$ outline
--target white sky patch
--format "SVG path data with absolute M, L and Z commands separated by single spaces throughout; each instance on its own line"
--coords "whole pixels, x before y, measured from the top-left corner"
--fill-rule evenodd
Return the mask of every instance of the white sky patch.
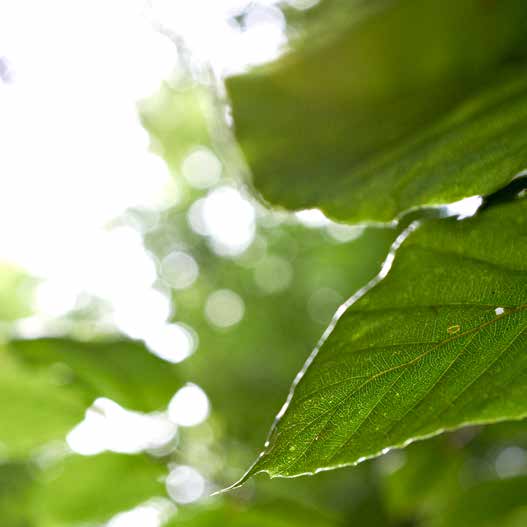
M 65 284 L 60 280 L 53 278 L 41 282 L 36 288 L 33 303 L 33 307 L 37 313 L 43 313 L 49 316 L 58 318 L 63 316 L 74 309 L 77 303 L 79 292 L 75 284 Z
M 75 267 L 70 273 L 81 272 L 83 276 L 77 276 L 77 281 L 83 283 L 88 290 L 95 295 L 103 297 L 109 297 L 122 300 L 129 299 L 134 287 L 132 282 L 136 283 L 138 288 L 143 289 L 152 285 L 157 277 L 155 262 L 145 251 L 140 234 L 129 227 L 117 227 L 117 228 L 100 232 L 94 238 L 92 243 L 85 243 L 85 249 L 75 255 L 75 261 L 71 262 L 66 258 L 66 263 L 73 263 Z M 66 270 L 62 269 L 62 277 Z
M 119 227 L 109 230 L 96 230 L 82 240 L 82 244 L 72 250 L 66 241 L 55 252 L 45 253 L 35 264 L 38 268 L 37 276 L 45 277 L 43 281 L 36 289 L 33 305 L 37 315 L 44 319 L 63 316 L 76 306 L 78 299 L 87 296 L 101 299 L 109 303 L 111 323 L 118 329 L 132 338 L 141 339 L 148 339 L 155 335 L 174 311 L 174 307 L 166 294 L 152 287 L 157 277 L 154 261 L 145 250 L 140 235 L 130 227 Z M 77 236 L 74 231 L 70 236 Z
M 163 39 L 152 30 L 138 12 L 134 12 L 133 3 L 100 1 L 76 3 L 54 0 L 44 3 L 19 0 L 8 0 L 0 5 L 0 48 L 9 59 L 16 73 L 15 81 L 0 91 L 0 143 L 2 147 L 2 174 L 10 184 L 3 186 L 0 198 L 0 220 L 13 227 L 3 235 L 2 252 L 33 270 L 44 253 L 58 250 L 67 242 L 71 251 L 88 234 L 101 227 L 129 206 L 146 202 L 155 202 L 169 179 L 168 171 L 163 161 L 147 151 L 149 138 L 139 121 L 136 105 L 138 98 L 151 94 L 175 62 L 174 49 L 168 53 Z
M 150 338 L 170 316 L 173 311 L 173 308 L 168 297 L 159 291 L 152 289 L 145 289 L 136 295 L 130 295 L 127 302 L 124 297 L 114 299 L 113 306 L 114 309 L 112 319 L 114 325 L 122 332 L 132 338 L 146 340 Z
M 257 2 L 247 0 L 182 0 L 178 1 L 168 0 L 152 0 L 151 16 L 157 23 L 181 36 L 188 48 L 192 50 L 194 58 L 203 63 L 210 63 L 218 74 L 230 74 L 246 70 L 249 66 L 263 63 L 272 60 L 280 55 L 287 43 L 285 18 L 277 6 L 278 0 L 266 0 Z M 237 23 L 233 17 L 245 13 L 241 24 Z
M 450 204 L 446 206 L 446 211 L 448 216 L 456 216 L 459 220 L 467 218 L 473 216 L 477 211 L 483 202 L 483 198 L 480 196 L 472 196 Z
M 10 84 L 0 83 L 0 132 L 2 184 L 0 195 L 0 222 L 10 227 L 3 230 L 0 259 L 15 263 L 44 281 L 37 289 L 34 304 L 38 317 L 60 317 L 72 309 L 81 292 L 98 297 L 110 303 L 115 324 L 130 336 L 144 336 L 153 324 L 163 322 L 171 312 L 170 301 L 151 286 L 155 278 L 155 266 L 144 250 L 140 236 L 131 229 L 107 229 L 107 225 L 129 207 L 157 208 L 164 203 L 165 190 L 171 181 L 168 169 L 162 160 L 148 151 L 149 139 L 139 120 L 136 104 L 139 99 L 155 92 L 161 80 L 169 75 L 177 61 L 174 45 L 154 30 L 144 14 L 144 2 L 129 0 L 78 2 L 55 0 L 43 3 L 26 0 L 7 0 L 0 3 L 0 48 L 10 64 L 13 74 Z
M 114 516 L 106 525 L 106 527 L 161 527 L 176 511 L 176 506 L 167 499 L 157 498 L 140 505 L 128 511 L 122 512 Z
M 295 213 L 295 217 L 297 218 L 300 223 L 307 227 L 316 228 L 326 226 L 331 224 L 332 222 L 325 216 L 321 210 L 317 209 L 305 209 Z
M 213 250 L 222 256 L 235 256 L 240 254 L 248 248 L 255 236 L 255 210 L 251 203 L 241 195 L 237 189 L 225 186 L 212 190 L 203 201 L 197 202 L 189 213 L 189 220 L 192 228 L 201 234 L 209 235 Z
M 168 415 L 171 421 L 182 426 L 195 426 L 205 421 L 209 414 L 209 401 L 204 391 L 197 385 L 189 383 L 178 391 L 171 400 L 168 407 Z
M 169 324 L 164 324 L 155 330 L 150 332 L 144 342 L 152 352 L 161 358 L 169 362 L 178 363 L 190 356 L 196 350 L 198 343 L 198 335 L 187 326 L 177 323 L 171 323 Z
M 178 427 L 163 414 L 146 414 L 130 411 L 123 408 L 115 402 L 106 398 L 98 398 L 86 412 L 84 420 L 69 432 L 67 439 L 68 446 L 75 452 L 84 455 L 94 455 L 107 451 L 122 453 L 137 453 L 149 449 L 161 448 L 173 439 Z

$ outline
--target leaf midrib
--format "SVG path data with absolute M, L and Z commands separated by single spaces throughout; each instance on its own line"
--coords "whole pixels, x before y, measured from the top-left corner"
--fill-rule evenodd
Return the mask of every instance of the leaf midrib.
M 369 382 L 380 376 L 403 367 L 411 366 L 413 363 L 417 362 L 436 349 L 457 339 L 479 331 L 511 315 L 522 311 L 527 308 L 527 303 L 513 308 L 509 308 L 505 313 L 474 327 L 438 342 L 426 342 L 406 343 L 394 344 L 383 346 L 379 346 L 369 347 L 351 351 L 351 353 L 357 353 L 374 350 L 379 350 L 407 345 L 411 345 L 434 344 L 431 348 L 425 351 L 421 354 L 407 362 L 377 373 L 366 382 Z M 319 392 L 355 378 L 360 378 L 366 376 L 351 376 L 341 380 L 336 383 L 329 384 L 310 394 L 297 401 L 297 405 L 304 401 L 308 400 Z M 356 389 L 359 390 L 366 384 L 364 383 Z

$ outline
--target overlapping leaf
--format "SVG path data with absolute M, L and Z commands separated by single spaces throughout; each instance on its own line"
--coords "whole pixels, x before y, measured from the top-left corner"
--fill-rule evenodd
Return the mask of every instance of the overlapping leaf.
M 304 45 L 273 65 L 228 80 L 236 134 L 252 171 L 255 188 L 271 203 L 294 209 L 320 206 L 327 214 L 345 221 L 389 221 L 411 207 L 448 203 L 471 195 L 492 193 L 508 182 L 515 173 L 527 167 L 527 77 L 525 73 L 527 5 L 520 0 L 485 2 L 470 0 L 399 0 L 392 2 L 376 2 L 365 17 L 363 3 L 339 4 L 339 22 L 335 28 L 333 9 L 321 45 Z
M 287 407 L 275 425 L 265 450 L 245 477 L 262 471 L 274 476 L 291 476 L 349 465 L 379 454 L 385 449 L 470 423 L 485 423 L 506 419 L 518 419 L 527 415 L 527 246 L 527 199 L 495 205 L 464 221 L 449 219 L 428 222 L 411 234 L 397 253 L 393 267 L 388 276 L 350 307 L 323 342 L 295 389 Z

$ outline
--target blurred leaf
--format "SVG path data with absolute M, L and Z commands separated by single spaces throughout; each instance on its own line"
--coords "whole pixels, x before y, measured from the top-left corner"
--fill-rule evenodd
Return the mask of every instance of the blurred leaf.
M 33 525 L 28 516 L 28 492 L 33 481 L 30 469 L 26 464 L 20 463 L 4 463 L 0 465 L 0 517 L 2 527 L 28 527 Z
M 433 516 L 436 511 L 458 493 L 461 488 L 460 479 L 460 471 L 464 458 L 464 449 L 453 440 L 452 433 L 428 440 L 427 442 L 419 442 L 411 445 L 404 451 L 394 450 L 378 460 L 383 472 L 382 485 L 384 489 L 385 505 L 389 512 L 390 516 L 399 520 L 410 520 L 415 517 L 419 518 Z
M 103 521 L 120 511 L 129 509 L 154 496 L 165 496 L 163 479 L 166 475 L 166 468 L 163 464 L 143 455 L 130 456 L 115 454 L 104 454 L 92 457 L 71 456 L 41 474 L 32 495 L 32 505 L 34 514 L 45 527 L 73 523 Z
M 129 408 L 142 411 L 151 411 L 164 408 L 182 383 L 177 372 L 177 367 L 158 358 L 149 352 L 143 344 L 137 341 L 123 340 L 92 342 L 84 342 L 59 338 L 44 338 L 40 339 L 11 341 L 10 346 L 13 356 L 32 367 L 51 369 L 60 376 L 65 386 L 82 394 L 83 401 L 88 406 L 96 397 L 107 397 Z
M 413 525 L 428 525 L 443 517 L 444 512 L 463 496 L 468 488 L 478 488 L 482 482 L 495 479 L 497 474 L 504 466 L 504 460 L 510 476 L 524 474 L 527 467 L 527 458 L 521 457 L 527 446 L 527 431 L 524 421 L 509 421 L 486 426 L 468 427 L 444 434 L 424 442 L 417 442 L 408 446 L 405 450 L 395 450 L 384 456 L 375 460 L 382 473 L 381 485 L 384 493 L 384 501 L 391 517 L 399 521 L 406 521 Z
M 172 521 L 164 527 L 205 527 L 216 526 L 243 527 L 292 527 L 299 526 L 327 527 L 341 525 L 337 521 L 311 508 L 303 508 L 296 504 L 289 502 L 271 502 L 263 504 L 258 507 L 226 502 L 213 503 L 180 509 Z
M 349 307 L 323 342 L 295 389 L 287 409 L 275 425 L 268 446 L 244 478 L 260 472 L 275 476 L 291 476 L 348 465 L 379 454 L 388 447 L 402 446 L 410 441 L 469 424 L 521 418 L 527 415 L 527 387 L 524 381 L 527 316 L 526 305 L 527 199 L 488 208 L 472 218 L 462 221 L 453 219 L 430 221 L 409 236 L 397 253 L 393 267 L 387 277 Z
M 438 514 L 436 520 L 431 522 L 430 526 L 453 527 L 463 527 L 475 525 L 479 527 L 519 527 L 527 524 L 527 476 L 501 480 L 489 481 L 473 487 L 458 495 L 450 504 L 447 511 L 443 514 Z
M 408 446 L 405 450 L 395 450 L 375 460 L 382 473 L 381 485 L 384 491 L 384 502 L 392 518 L 398 521 L 407 521 L 409 525 L 429 526 L 433 525 L 447 517 L 454 503 L 464 500 L 465 493 L 471 494 L 473 489 L 481 487 L 482 483 L 496 478 L 504 459 L 510 471 L 509 477 L 525 473 L 527 466 L 527 457 L 523 459 L 522 454 L 527 446 L 527 430 L 523 421 L 509 421 L 486 426 L 469 427 L 447 433 L 424 442 L 420 441 Z M 474 525 L 467 521 L 464 525 Z
M 293 505 L 297 504 L 307 509 L 316 508 L 326 514 L 338 516 L 339 522 L 345 525 L 376 526 L 384 526 L 390 524 L 382 498 L 379 482 L 378 472 L 372 463 L 365 463 L 358 467 L 349 467 L 340 471 L 331 471 L 319 474 L 316 478 L 304 478 L 263 480 L 251 482 L 255 490 L 256 501 L 258 505 L 265 506 L 267 501 L 283 500 Z
M 153 145 L 154 151 L 160 144 L 162 147 L 159 152 L 172 169 L 178 169 L 181 162 L 193 149 L 202 144 L 207 144 L 210 140 L 207 117 L 210 112 L 210 93 L 208 89 L 200 85 L 191 83 L 174 87 L 164 82 L 156 96 L 142 102 L 139 107 L 143 125 L 156 140 Z
M 62 439 L 71 428 L 82 419 L 85 409 L 85 404 L 78 398 L 72 397 L 68 390 L 59 385 L 56 378 L 47 372 L 29 372 L 15 364 L 11 361 L 4 351 L 0 349 L 0 447 L 5 455 L 12 457 L 22 457 L 30 454 L 32 450 L 41 446 L 54 439 Z
M 0 262 L 0 321 L 13 321 L 19 318 L 30 315 L 29 297 L 36 280 L 30 277 L 22 271 L 6 263 Z
M 227 80 L 237 137 L 254 176 L 254 185 L 268 202 L 292 209 L 319 207 L 332 217 L 351 222 L 370 220 L 388 221 L 411 207 L 449 203 L 474 194 L 487 194 L 500 188 L 527 165 L 525 122 L 527 115 L 527 77 L 525 73 L 527 4 L 521 0 L 488 1 L 480 0 L 398 0 L 391 2 L 342 2 L 330 10 L 325 31 L 327 37 L 290 53 L 276 63 Z

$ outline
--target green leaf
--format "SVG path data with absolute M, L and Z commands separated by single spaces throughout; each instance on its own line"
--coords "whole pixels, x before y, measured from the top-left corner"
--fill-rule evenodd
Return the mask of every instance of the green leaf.
M 469 424 L 527 417 L 526 349 L 527 331 L 527 199 L 487 208 L 474 217 L 463 221 L 453 219 L 430 221 L 411 233 L 398 251 L 392 268 L 386 277 L 357 300 L 343 313 L 334 328 L 330 327 L 309 360 L 272 431 L 269 444 L 244 479 L 257 472 L 266 472 L 272 476 L 293 476 L 357 463 L 366 458 L 378 455 L 386 448 L 403 446 L 411 441 Z
M 47 372 L 29 372 L 13 363 L 4 351 L 0 349 L 0 445 L 1 453 L 11 457 L 22 457 L 28 455 L 33 450 L 44 445 L 48 442 L 57 439 L 62 439 L 71 428 L 82 419 L 86 405 L 76 397 L 72 397 L 68 390 L 58 384 L 56 378 Z
M 97 397 L 108 397 L 122 405 L 139 411 L 152 411 L 164 408 L 181 384 L 175 366 L 164 361 L 151 354 L 142 343 L 128 340 L 121 340 L 94 342 L 83 342 L 70 339 L 53 338 L 31 339 L 10 342 L 11 353 L 27 365 L 39 368 L 51 368 L 62 377 L 61 382 L 72 389 L 82 394 L 84 402 L 88 405 Z
M 386 222 L 413 207 L 449 203 L 471 195 L 493 193 L 527 165 L 527 76 L 525 72 L 527 4 L 521 0 L 490 2 L 467 0 L 402 0 L 377 3 L 366 17 L 353 2 L 340 6 L 340 21 L 336 31 L 331 24 L 335 17 L 330 16 L 325 38 L 319 46 L 307 45 L 288 54 L 276 63 L 227 80 L 237 137 L 253 174 L 254 186 L 268 202 L 292 209 L 319 207 L 332 217 L 351 222 L 371 220 Z
M 143 455 L 135 456 L 112 454 L 104 454 L 92 457 L 71 456 L 41 474 L 32 495 L 32 504 L 33 512 L 43 525 L 53 526 L 71 522 L 103 521 L 120 511 L 129 509 L 154 496 L 164 496 L 165 492 L 163 480 L 166 475 L 166 467 L 162 463 Z

